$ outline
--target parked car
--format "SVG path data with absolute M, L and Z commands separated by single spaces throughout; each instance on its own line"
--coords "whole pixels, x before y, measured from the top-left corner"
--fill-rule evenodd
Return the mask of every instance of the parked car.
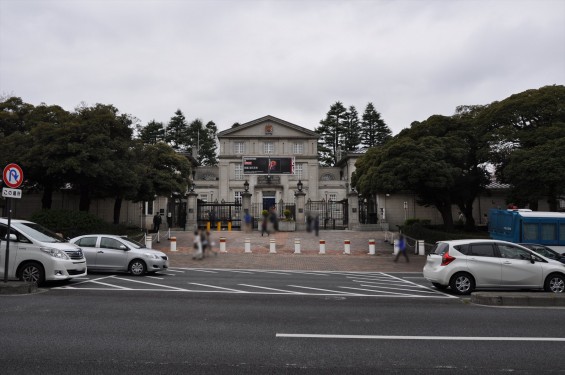
M 69 280 L 75 277 L 85 276 L 87 272 L 87 263 L 82 251 L 78 246 L 69 243 L 58 235 L 38 224 L 29 221 L 13 219 L 10 224 L 8 279 L 17 279 L 42 285 L 45 281 L 64 280 Z M 5 278 L 5 267 L 7 240 L 8 220 L 0 217 L 0 277 Z
M 466 240 L 444 241 L 438 242 L 428 256 L 423 271 L 424 277 L 439 289 L 445 289 L 449 287 L 456 294 L 469 294 L 477 288 L 516 289 L 543 289 L 548 292 L 561 293 L 565 292 L 565 264 L 547 258 L 520 245 L 503 241 L 479 239 L 481 240 Z
M 565 263 L 565 254 L 560 254 L 554 250 L 544 245 L 528 243 L 521 243 L 519 244 L 525 247 L 526 247 L 547 258 L 559 261 L 562 263 Z
M 69 241 L 81 247 L 85 256 L 89 270 L 106 271 L 119 271 L 128 272 L 137 276 L 149 273 L 165 270 L 169 267 L 169 260 L 166 254 L 160 251 L 147 248 L 143 245 L 128 238 L 114 235 L 96 234 L 92 235 L 85 235 L 73 238 Z

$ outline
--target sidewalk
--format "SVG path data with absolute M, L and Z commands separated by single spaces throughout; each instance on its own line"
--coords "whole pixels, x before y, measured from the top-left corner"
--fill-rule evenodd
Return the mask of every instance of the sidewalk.
M 408 247 L 409 263 L 402 257 L 395 264 L 392 244 L 385 241 L 383 232 L 364 232 L 340 230 L 338 231 L 320 231 L 318 238 L 313 233 L 301 232 L 279 232 L 263 237 L 258 230 L 248 233 L 241 231 L 212 231 L 212 239 L 215 243 L 214 250 L 218 255 L 210 254 L 202 260 L 192 260 L 193 233 L 188 231 L 172 231 L 170 236 L 176 238 L 176 251 L 170 251 L 171 243 L 167 238 L 167 232 L 160 232 L 160 243 L 153 242 L 153 247 L 169 254 L 171 267 L 198 268 L 266 269 L 279 270 L 355 271 L 370 272 L 422 272 L 426 256 L 414 255 L 414 248 Z M 369 240 L 375 240 L 375 255 L 369 255 Z M 220 238 L 225 238 L 226 252 L 219 253 Z M 350 240 L 350 254 L 345 254 L 344 240 Z M 251 253 L 245 253 L 245 240 L 249 238 Z M 295 255 L 295 242 L 298 238 L 300 242 L 300 253 Z M 325 240 L 325 254 L 320 254 L 320 240 Z M 273 239 L 276 253 L 271 253 L 271 240 Z

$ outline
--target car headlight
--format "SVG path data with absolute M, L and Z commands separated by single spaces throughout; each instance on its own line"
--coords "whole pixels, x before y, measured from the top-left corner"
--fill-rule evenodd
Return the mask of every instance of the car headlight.
M 66 260 L 70 260 L 70 257 L 63 251 L 58 249 L 46 247 L 41 247 L 40 250 L 44 252 L 53 257 Z
M 146 253 L 144 254 L 147 258 L 154 259 L 160 259 L 158 255 L 151 253 Z

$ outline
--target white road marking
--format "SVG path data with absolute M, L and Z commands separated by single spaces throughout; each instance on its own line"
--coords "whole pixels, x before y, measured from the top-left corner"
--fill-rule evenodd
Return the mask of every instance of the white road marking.
M 221 287 L 212 285 L 196 283 L 191 283 L 189 284 L 195 285 L 204 286 L 204 287 L 220 289 L 222 290 L 229 291 L 236 293 L 248 293 L 243 291 L 229 288 Z
M 441 295 L 433 296 L 429 296 L 413 294 L 400 293 L 385 291 L 359 288 L 347 287 L 341 287 L 339 288 L 357 290 L 363 291 L 367 291 L 382 294 L 380 295 L 376 295 L 374 296 L 401 297 L 406 297 L 427 298 L 446 298 L 445 296 Z
M 361 296 L 365 296 L 366 295 L 356 294 L 351 294 L 353 293 L 339 291 L 326 289 L 317 288 L 301 286 L 293 285 L 288 285 L 288 286 L 296 288 L 301 288 L 305 289 L 322 291 L 327 292 L 338 294 L 347 295 Z
M 286 294 L 295 294 L 306 295 L 307 293 L 298 292 L 286 290 L 279 289 L 266 287 L 254 285 L 244 284 L 237 284 L 239 285 L 248 287 L 257 288 L 268 290 L 276 291 L 285 293 Z
M 114 277 L 115 279 L 120 280 L 147 285 L 156 286 L 160 288 L 168 288 L 174 290 L 182 290 L 182 291 L 186 290 L 186 289 L 174 287 L 166 285 L 151 283 L 139 280 L 127 279 L 118 277 Z
M 345 335 L 323 334 L 293 334 L 277 333 L 275 337 L 284 338 L 313 338 L 336 339 L 365 339 L 388 340 L 421 340 L 466 341 L 523 341 L 546 342 L 565 342 L 565 338 L 553 337 L 476 337 L 454 336 L 403 336 L 381 335 Z

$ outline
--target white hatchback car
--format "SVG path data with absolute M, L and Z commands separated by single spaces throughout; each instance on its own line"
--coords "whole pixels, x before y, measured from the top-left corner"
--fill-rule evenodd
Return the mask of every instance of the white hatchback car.
M 85 235 L 73 238 L 70 242 L 80 246 L 85 256 L 89 271 L 119 271 L 128 272 L 137 276 L 147 273 L 152 273 L 168 269 L 169 265 L 169 260 L 166 254 L 160 251 L 150 249 L 139 243 L 125 237 L 113 235 L 93 234 L 95 235 Z
M 561 293 L 565 292 L 565 264 L 544 257 L 520 245 L 503 241 L 482 239 L 472 240 L 441 241 L 437 243 L 428 256 L 423 271 L 424 277 L 440 290 L 450 287 L 455 294 L 469 294 L 477 288 L 514 289 L 543 289 L 548 292 Z

